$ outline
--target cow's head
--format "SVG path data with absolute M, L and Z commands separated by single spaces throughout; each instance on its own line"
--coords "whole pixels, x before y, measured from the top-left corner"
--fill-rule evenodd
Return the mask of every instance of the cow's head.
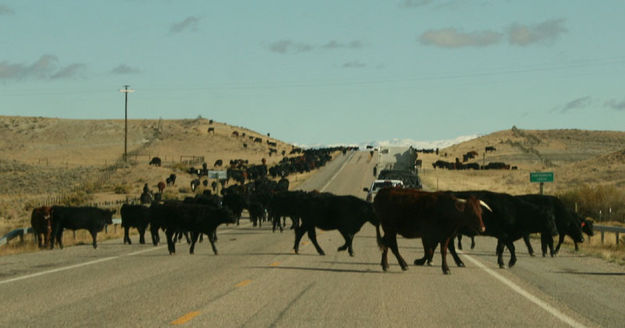
M 593 236 L 594 234 L 594 222 L 588 218 L 583 218 L 585 219 L 582 219 L 580 224 L 582 231 L 588 235 L 589 236 Z
M 479 233 L 485 232 L 486 228 L 483 222 L 482 215 L 482 208 L 483 204 L 489 211 L 491 208 L 482 201 L 471 195 L 468 199 L 457 198 L 455 202 L 455 206 L 458 211 L 463 213 L 467 224 L 467 228 L 471 229 Z

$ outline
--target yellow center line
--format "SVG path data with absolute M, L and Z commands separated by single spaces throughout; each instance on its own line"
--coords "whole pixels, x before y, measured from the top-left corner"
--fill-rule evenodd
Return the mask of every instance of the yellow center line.
M 194 312 L 190 312 L 175 320 L 170 323 L 173 325 L 180 325 L 185 323 L 189 321 L 201 313 L 196 311 Z
M 280 262 L 274 262 L 269 265 L 271 266 L 279 266 L 280 264 Z
M 235 285 L 235 287 L 242 287 L 247 285 L 252 282 L 249 279 L 247 280 L 242 281 Z

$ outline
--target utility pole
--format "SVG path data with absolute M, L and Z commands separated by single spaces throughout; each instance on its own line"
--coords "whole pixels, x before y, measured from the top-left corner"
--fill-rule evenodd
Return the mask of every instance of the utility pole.
M 128 89 L 130 85 L 124 85 L 124 89 L 123 89 L 119 91 L 125 94 L 125 125 L 124 146 L 124 154 L 123 158 L 126 163 L 127 161 L 127 134 L 128 130 L 127 121 L 127 115 L 128 93 L 134 92 L 136 90 Z

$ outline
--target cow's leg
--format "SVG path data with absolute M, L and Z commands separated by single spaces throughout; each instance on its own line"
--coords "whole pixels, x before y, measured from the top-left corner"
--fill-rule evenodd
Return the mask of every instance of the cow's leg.
M 553 238 L 547 234 L 545 233 L 541 233 L 541 246 L 542 256 L 545 257 L 548 249 L 550 251 L 550 255 L 552 258 L 555 254 L 555 253 L 553 245 Z
M 92 237 L 92 244 L 94 249 L 98 248 L 97 247 L 97 231 L 95 230 L 90 230 L 90 233 Z
M 497 262 L 500 268 L 504 268 L 505 266 L 503 261 L 503 257 L 504 243 L 501 239 L 498 239 L 496 249 L 497 258 Z
M 406 271 L 408 268 L 408 266 L 404 259 L 401 256 L 398 249 L 398 246 L 395 233 L 387 238 L 387 235 L 384 236 L 385 240 L 385 244 L 388 245 L 395 256 L 399 264 L 403 271 Z
M 349 255 L 354 257 L 352 245 L 354 234 L 352 234 L 348 232 L 339 230 L 339 231 L 345 240 L 345 244 L 339 247 L 337 251 L 343 251 L 347 249 L 348 249 Z
M 124 244 L 129 243 L 127 244 L 131 245 L 131 241 L 129 237 L 129 228 L 130 227 L 126 226 L 124 228 L 124 237 L 123 242 Z
M 208 233 L 208 238 L 210 242 L 212 249 L 215 255 L 218 255 L 218 252 L 215 245 L 216 239 L 217 241 L 216 229 L 215 229 Z
M 145 234 L 146 228 L 144 227 L 140 227 L 142 228 L 138 228 L 140 238 L 139 242 L 141 243 L 139 244 L 145 244 Z
M 295 253 L 298 254 L 299 244 L 302 238 L 306 231 L 305 228 L 301 227 L 296 228 L 295 231 L 295 241 L 294 248 L 293 248 Z
M 462 237 L 462 235 L 460 234 L 457 235 L 458 243 L 458 249 L 460 250 L 464 249 L 462 247 L 462 241 L 461 243 Z
M 517 260 L 515 252 L 515 247 L 512 241 L 507 241 L 506 243 L 506 247 L 507 247 L 510 253 L 511 257 L 509 261 L 508 266 L 510 268 L 514 266 Z
M 450 270 L 447 263 L 446 258 L 448 245 L 450 241 L 450 239 L 445 239 L 440 241 L 440 249 L 442 260 L 442 270 L 444 274 L 450 274 Z
M 319 245 L 316 238 L 316 234 L 315 227 L 313 226 L 308 229 L 308 236 L 311 241 L 315 247 L 317 251 L 320 255 L 325 255 L 325 253 Z
M 191 240 L 189 236 L 189 232 L 188 231 L 184 231 L 184 233 L 183 233 L 187 242 L 187 244 L 190 244 L 191 242 Z
M 202 233 L 195 232 L 191 232 L 191 242 L 190 246 L 189 251 L 190 254 L 194 254 L 194 248 L 199 236 Z
M 449 246 L 448 248 L 455 262 L 458 267 L 465 267 L 465 265 L 459 257 L 455 249 L 453 241 L 453 237 L 449 242 Z
M 150 227 L 151 236 L 152 240 L 153 246 L 157 246 L 160 240 L 160 238 L 158 234 L 158 228 Z
M 57 233 L 56 238 L 57 236 L 57 242 L 59 246 L 60 249 L 63 249 L 63 228 L 60 228 Z
M 476 244 L 475 243 L 475 237 L 473 236 L 469 237 L 471 238 L 471 249 L 474 249 Z
M 574 245 L 575 249 L 576 252 L 580 250 L 579 249 L 577 241 L 574 241 Z
M 168 250 L 170 255 L 175 254 L 175 247 L 174 236 L 176 233 L 172 230 L 174 229 L 166 229 L 165 233 L 166 233 L 167 242 L 168 246 Z
M 534 251 L 531 245 L 529 238 L 529 234 L 525 234 L 524 236 L 523 234 L 523 240 L 528 250 L 528 252 L 530 255 L 531 256 L 535 256 L 534 253 Z M 543 255 L 544 257 L 544 254 Z
M 557 245 L 555 249 L 555 253 L 557 254 L 558 253 L 562 243 L 563 243 L 565 236 L 565 234 L 560 234 L 559 236 L 559 240 Z
M 432 259 L 430 254 L 431 246 L 427 243 L 426 239 L 421 238 L 424 251 L 424 253 L 423 257 L 419 259 L 415 259 L 414 264 L 417 265 L 421 266 L 425 264 L 427 260 L 428 265 L 430 264 Z

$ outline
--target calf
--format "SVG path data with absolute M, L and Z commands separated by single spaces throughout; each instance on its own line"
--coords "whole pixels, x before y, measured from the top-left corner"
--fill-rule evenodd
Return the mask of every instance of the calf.
M 314 192 L 308 194 L 299 213 L 301 217 L 301 224 L 295 228 L 295 237 L 294 250 L 297 255 L 299 248 L 299 244 L 302 237 L 307 232 L 309 238 L 320 255 L 326 255 L 317 242 L 315 228 L 326 230 L 338 230 L 346 241 L 342 246 L 338 247 L 338 251 L 348 250 L 350 256 L 354 255 L 352 244 L 354 236 L 361 228 L 365 222 L 369 222 L 377 227 L 378 223 L 372 207 L 371 203 L 354 196 L 341 196 L 328 193 L 319 194 Z
M 383 251 L 381 263 L 384 272 L 389 268 L 387 257 L 389 246 L 402 269 L 407 271 L 408 265 L 399 253 L 396 237 L 398 234 L 406 238 L 421 238 L 426 255 L 421 259 L 414 263 L 421 266 L 426 260 L 430 263 L 437 244 L 441 244 L 442 270 L 445 275 L 450 273 L 446 260 L 446 255 L 448 247 L 457 233 L 462 228 L 477 232 L 483 232 L 485 228 L 482 218 L 482 206 L 489 207 L 475 197 L 470 197 L 466 200 L 460 199 L 449 193 L 439 192 L 427 192 L 414 189 L 396 188 L 383 188 L 377 194 L 373 203 L 376 214 L 384 231 L 384 238 L 380 233 L 379 226 L 376 226 L 376 236 L 378 244 Z M 449 248 L 458 265 L 463 266 L 455 254 L 455 249 Z
M 139 235 L 139 240 L 140 244 L 145 244 L 145 237 L 144 239 L 145 232 L 150 222 L 150 215 L 149 208 L 145 206 L 141 205 L 137 205 L 123 204 L 120 211 L 122 223 L 121 224 L 124 229 L 124 244 L 132 244 L 131 240 L 129 237 L 129 229 L 132 227 L 137 228 Z M 152 233 L 152 240 L 154 244 L 156 236 Z
M 48 246 L 52 229 L 51 228 L 51 207 L 45 206 L 33 209 L 31 216 L 31 224 L 35 238 L 38 243 L 38 247 L 42 248 Z
M 112 215 L 116 210 L 101 209 L 96 207 L 75 207 L 53 206 L 51 210 L 52 226 L 52 231 L 50 245 L 50 249 L 53 249 L 55 237 L 60 248 L 63 249 L 62 239 L 63 233 L 63 229 L 70 229 L 72 230 L 85 229 L 89 231 L 92 237 L 92 246 L 97 249 L 97 232 L 102 231 L 106 224 L 112 224 Z

